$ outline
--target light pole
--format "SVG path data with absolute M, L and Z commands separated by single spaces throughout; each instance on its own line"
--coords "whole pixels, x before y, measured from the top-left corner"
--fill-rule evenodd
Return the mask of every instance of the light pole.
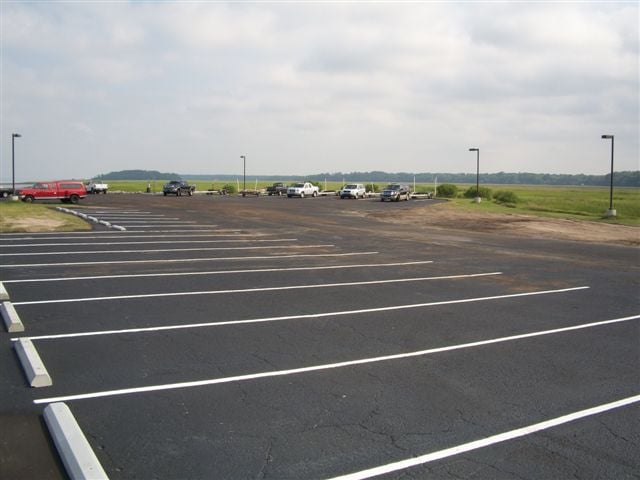
M 481 202 L 481 197 L 479 191 L 479 155 L 480 149 L 478 148 L 470 148 L 469 151 L 475 151 L 477 154 L 477 165 L 476 186 L 476 196 L 474 200 L 476 204 Z
M 15 196 L 15 138 L 20 138 L 21 134 L 16 133 L 12 133 L 12 195 Z
M 243 191 L 242 193 L 244 197 L 244 195 L 246 191 L 246 156 L 243 155 L 239 157 L 243 159 Z
M 613 186 L 614 164 L 614 135 L 602 135 L 601 138 L 604 139 L 611 139 L 611 162 L 610 185 L 610 201 L 609 210 L 605 214 L 606 217 L 614 217 L 618 214 L 614 208 L 613 210 Z

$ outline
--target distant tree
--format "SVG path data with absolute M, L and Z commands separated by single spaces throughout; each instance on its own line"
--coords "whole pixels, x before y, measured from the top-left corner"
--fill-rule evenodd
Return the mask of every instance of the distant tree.
M 105 180 L 163 180 L 169 179 L 174 180 L 182 180 L 181 176 L 175 173 L 164 173 L 153 170 L 124 170 L 122 171 L 112 172 L 99 176 L 100 179 Z

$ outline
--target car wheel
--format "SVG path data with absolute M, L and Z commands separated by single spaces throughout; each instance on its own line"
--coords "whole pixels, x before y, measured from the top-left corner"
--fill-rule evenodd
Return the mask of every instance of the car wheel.
M 315 190 L 312 195 L 312 197 L 315 197 L 313 198 L 317 197 L 317 193 Z
M 34 201 L 34 197 L 29 195 L 23 198 L 23 201 L 26 203 L 32 203 Z
M 188 196 L 192 196 L 193 194 L 194 193 L 190 190 L 189 189 Z
M 305 196 L 304 192 L 302 192 L 301 191 L 300 198 L 304 198 Z
M 73 204 L 77 204 L 79 200 L 79 199 L 78 195 L 71 195 L 69 199 L 69 201 Z

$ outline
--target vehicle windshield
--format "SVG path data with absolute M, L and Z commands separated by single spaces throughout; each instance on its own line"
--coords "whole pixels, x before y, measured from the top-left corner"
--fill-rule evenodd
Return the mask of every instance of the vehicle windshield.
M 387 190 L 396 190 L 400 189 L 400 185 L 389 185 L 384 189 Z
M 357 189 L 357 185 L 352 184 L 345 186 L 345 189 Z
M 41 183 L 35 183 L 32 188 L 37 189 L 47 189 L 48 187 L 48 185 Z
M 170 181 L 169 184 L 177 185 L 181 183 L 180 181 Z
M 294 188 L 303 188 L 304 186 L 305 185 L 301 183 L 297 183 L 291 186 Z

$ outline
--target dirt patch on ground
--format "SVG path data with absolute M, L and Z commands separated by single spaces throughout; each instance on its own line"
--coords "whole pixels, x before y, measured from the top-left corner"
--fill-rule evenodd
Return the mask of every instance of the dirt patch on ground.
M 401 224 L 410 223 L 417 226 L 427 226 L 446 229 L 494 233 L 501 232 L 508 235 L 549 238 L 604 243 L 611 243 L 640 246 L 640 227 L 563 219 L 557 219 L 517 214 L 502 214 L 475 212 L 471 214 L 458 210 L 451 205 L 444 203 L 436 205 L 422 206 L 403 211 L 383 212 L 368 213 L 380 221 Z
M 31 218 L 25 218 L 13 219 L 11 222 L 11 230 L 16 231 L 33 233 L 36 232 L 46 232 L 55 231 L 63 227 L 66 223 L 65 221 L 56 219 L 39 217 L 33 217 Z

